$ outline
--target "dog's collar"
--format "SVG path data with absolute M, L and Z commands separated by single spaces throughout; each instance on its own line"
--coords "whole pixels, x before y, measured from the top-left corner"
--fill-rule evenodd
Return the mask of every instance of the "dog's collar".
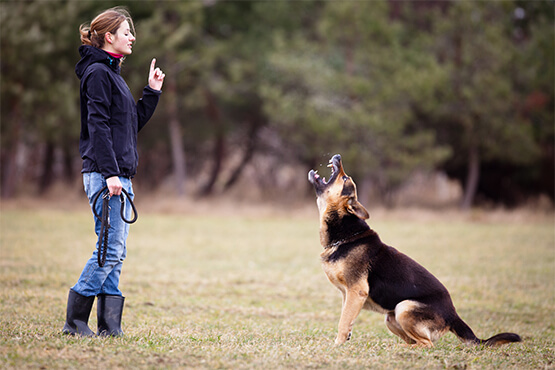
M 371 235 L 374 232 L 371 229 L 358 232 L 352 235 L 348 238 L 341 239 L 332 243 L 327 244 L 324 248 L 325 249 L 334 248 L 340 246 L 340 245 L 350 243 L 362 237 Z

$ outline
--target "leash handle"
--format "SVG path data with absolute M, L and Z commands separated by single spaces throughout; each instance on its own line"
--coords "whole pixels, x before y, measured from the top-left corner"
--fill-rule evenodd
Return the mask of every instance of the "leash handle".
M 95 195 L 92 206 L 94 215 L 101 221 L 101 225 L 98 242 L 98 252 L 97 256 L 99 267 L 104 267 L 106 259 L 108 246 L 108 236 L 110 227 L 109 214 L 110 207 L 109 206 L 110 195 L 107 185 Z M 138 219 L 138 214 L 135 206 L 131 198 L 126 190 L 122 188 L 122 194 L 120 194 L 121 204 L 120 214 L 123 221 L 129 224 L 133 223 Z M 125 203 L 124 193 L 127 197 L 132 207 L 134 216 L 132 220 L 127 220 L 124 215 Z M 102 217 L 96 211 L 96 204 L 101 194 L 103 199 L 102 210 Z
M 137 221 L 138 217 L 138 213 L 136 208 L 130 196 L 126 190 L 122 188 L 122 194 L 120 194 L 121 204 L 120 214 L 124 222 L 131 224 Z M 133 211 L 133 217 L 131 220 L 127 220 L 124 215 L 125 200 L 124 195 L 127 196 Z M 103 192 L 108 190 L 107 186 L 103 187 L 96 195 L 93 201 L 92 207 L 94 215 L 99 219 L 102 217 L 96 212 L 96 204 L 100 196 Z

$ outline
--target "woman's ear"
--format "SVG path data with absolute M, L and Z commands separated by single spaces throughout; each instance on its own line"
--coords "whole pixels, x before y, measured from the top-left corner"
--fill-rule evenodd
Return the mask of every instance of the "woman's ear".
M 113 40 L 113 35 L 109 32 L 108 31 L 105 35 L 105 40 L 110 44 L 112 44 Z
M 363 220 L 365 220 L 369 218 L 369 214 L 368 212 L 361 203 L 357 200 L 353 198 L 350 198 L 348 202 L 348 211 Z

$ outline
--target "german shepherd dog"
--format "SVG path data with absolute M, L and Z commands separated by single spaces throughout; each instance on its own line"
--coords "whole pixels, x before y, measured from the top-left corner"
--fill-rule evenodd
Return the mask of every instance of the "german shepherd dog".
M 330 282 L 341 291 L 343 298 L 342 310 L 335 345 L 341 345 L 350 339 L 354 321 L 363 308 L 386 314 L 385 322 L 389 330 L 410 345 L 428 347 L 433 347 L 433 343 L 448 331 L 452 332 L 462 341 L 468 344 L 492 346 L 521 341 L 520 335 L 512 333 L 500 333 L 486 340 L 478 339 L 468 325 L 458 316 L 449 293 L 442 283 L 422 266 L 412 259 L 382 242 L 377 233 L 368 226 L 365 220 L 369 218 L 368 212 L 357 199 L 356 185 L 344 171 L 340 155 L 334 155 L 329 164 L 332 170 L 329 180 L 322 178 L 312 169 L 307 176 L 316 191 L 320 222 L 320 241 L 325 250 L 320 254 L 323 268 Z

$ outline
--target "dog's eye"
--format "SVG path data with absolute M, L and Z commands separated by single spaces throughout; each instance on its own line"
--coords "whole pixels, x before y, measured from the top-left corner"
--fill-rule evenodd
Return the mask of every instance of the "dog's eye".
M 345 181 L 346 181 L 350 178 L 348 176 L 344 176 L 341 178 Z

